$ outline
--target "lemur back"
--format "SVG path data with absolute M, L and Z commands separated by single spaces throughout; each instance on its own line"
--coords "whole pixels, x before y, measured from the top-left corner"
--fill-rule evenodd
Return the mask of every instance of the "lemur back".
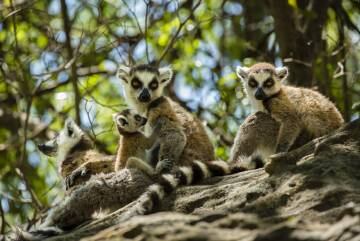
M 340 127 L 344 122 L 340 113 L 332 102 L 319 93 L 313 90 L 302 88 L 287 86 L 280 83 L 287 78 L 288 72 L 287 67 L 276 68 L 272 65 L 267 63 L 258 63 L 249 68 L 243 67 L 237 67 L 237 74 L 243 82 L 249 99 L 254 110 L 259 110 L 269 113 L 274 119 L 280 123 L 280 128 L 277 140 L 276 148 L 276 152 L 283 152 L 289 150 L 299 136 L 303 133 L 307 133 L 312 139 L 326 134 Z

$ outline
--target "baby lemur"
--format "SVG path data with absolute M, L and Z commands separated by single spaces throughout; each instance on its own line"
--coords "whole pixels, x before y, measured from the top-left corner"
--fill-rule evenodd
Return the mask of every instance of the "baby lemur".
M 138 168 L 142 170 L 148 174 L 153 174 L 153 168 L 145 163 L 143 166 L 136 166 L 135 162 L 140 164 L 141 162 L 135 161 L 133 160 L 137 158 L 149 163 L 152 156 L 152 152 L 151 148 L 153 145 L 153 140 L 143 135 L 142 131 L 147 121 L 145 117 L 140 116 L 136 111 L 130 109 L 126 109 L 116 114 L 114 114 L 113 118 L 120 136 L 116 159 L 115 168 L 116 171 L 127 167 L 128 168 L 134 167 Z
M 164 89 L 171 81 L 173 74 L 172 69 L 168 67 L 158 68 L 148 65 L 139 65 L 131 68 L 124 66 L 120 66 L 117 75 L 121 80 L 124 87 L 126 99 L 130 106 L 142 115 L 144 115 L 148 120 L 145 126 L 145 136 L 153 138 L 155 146 L 159 148 L 158 162 L 156 166 L 157 173 L 168 172 L 175 166 L 182 166 L 191 164 L 194 160 L 205 161 L 214 160 L 214 151 L 213 146 L 201 122 L 194 116 L 168 97 L 165 97 L 163 93 Z
M 59 173 L 65 182 L 65 189 L 68 190 L 72 187 L 85 182 L 89 179 L 92 174 L 105 173 L 113 172 L 115 160 L 114 156 L 110 156 L 100 153 L 94 149 L 93 143 L 89 137 L 86 134 L 72 119 L 68 118 L 65 122 L 65 124 L 63 128 L 56 137 L 42 144 L 37 145 L 39 150 L 46 155 L 51 156 L 56 156 L 56 159 L 58 166 Z
M 245 67 L 237 67 L 236 71 L 238 76 L 243 82 L 249 100 L 254 111 L 262 111 L 270 114 L 274 119 L 280 123 L 280 129 L 277 137 L 275 153 L 288 151 L 298 137 L 304 133 L 312 139 L 326 134 L 340 127 L 344 121 L 340 113 L 332 102 L 322 95 L 314 90 L 303 88 L 283 85 L 282 81 L 286 80 L 288 73 L 288 69 L 284 67 L 275 68 L 272 64 L 266 63 L 258 63 L 249 68 Z

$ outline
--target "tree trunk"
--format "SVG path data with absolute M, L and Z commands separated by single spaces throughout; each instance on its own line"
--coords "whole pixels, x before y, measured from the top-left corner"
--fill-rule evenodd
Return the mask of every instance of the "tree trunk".
M 290 75 L 289 82 L 297 86 L 312 87 L 314 83 L 314 73 L 313 69 L 317 59 L 320 55 L 322 49 L 322 33 L 327 17 L 327 11 L 329 4 L 328 0 L 317 1 L 303 0 L 296 1 L 298 5 L 296 10 L 291 6 L 289 4 L 287 0 L 270 0 L 271 10 L 274 21 L 276 37 L 280 48 L 280 53 L 285 65 L 287 65 L 290 69 Z M 311 15 L 305 17 L 305 14 Z

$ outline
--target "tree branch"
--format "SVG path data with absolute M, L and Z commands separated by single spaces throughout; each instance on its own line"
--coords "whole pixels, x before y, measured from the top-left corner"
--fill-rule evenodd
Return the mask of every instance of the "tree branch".
M 191 14 L 182 22 L 180 24 L 177 30 L 165 48 L 165 49 L 157 61 L 157 65 L 161 64 L 160 63 L 164 58 L 168 52 L 173 46 L 182 29 L 190 19 L 193 15 L 193 14 L 200 5 L 201 4 L 201 0 L 199 0 L 190 10 Z
M 62 14 L 64 31 L 66 36 L 66 40 L 65 42 L 68 58 L 70 60 L 74 58 L 72 45 L 71 44 L 71 23 L 68 15 L 68 11 L 67 7 L 66 2 L 65 0 L 60 0 L 61 6 L 61 10 Z M 75 97 L 75 110 L 76 120 L 77 124 L 81 125 L 80 110 L 80 103 L 81 99 L 79 90 L 77 82 L 78 82 L 78 78 L 76 65 L 76 61 L 74 59 L 74 62 L 71 66 L 71 75 L 70 77 L 73 88 L 73 90 Z

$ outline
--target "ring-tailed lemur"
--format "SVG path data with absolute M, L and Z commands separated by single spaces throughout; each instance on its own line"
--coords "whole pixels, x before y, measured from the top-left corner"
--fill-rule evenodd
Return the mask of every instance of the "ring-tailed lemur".
M 68 190 L 72 187 L 83 183 L 89 179 L 91 175 L 102 173 L 114 172 L 114 156 L 105 155 L 100 153 L 94 149 L 94 144 L 84 131 L 69 117 L 65 122 L 65 124 L 63 128 L 56 137 L 42 144 L 37 145 L 39 150 L 46 155 L 51 156 L 56 156 L 59 172 L 65 183 L 65 189 Z
M 252 107 L 255 111 L 261 111 L 269 113 L 274 119 L 280 123 L 280 128 L 276 143 L 276 148 L 275 153 L 288 151 L 298 137 L 304 132 L 311 136 L 312 138 L 316 138 L 326 134 L 340 127 L 344 121 L 340 113 L 334 104 L 328 99 L 319 93 L 313 90 L 304 88 L 282 85 L 282 81 L 286 80 L 288 73 L 288 69 L 284 67 L 275 68 L 272 64 L 266 63 L 258 63 L 249 68 L 243 67 L 237 67 L 236 73 L 243 83 Z
M 156 68 L 149 65 L 139 65 L 131 68 L 124 66 L 120 66 L 117 76 L 121 79 L 124 87 L 126 99 L 130 106 L 142 115 L 146 116 L 148 120 L 145 126 L 145 136 L 155 138 L 155 145 L 158 145 L 159 150 L 158 161 L 156 168 L 157 173 L 169 172 L 176 166 L 190 165 L 194 160 L 207 161 L 214 160 L 214 148 L 201 122 L 194 116 L 168 97 L 164 97 L 164 89 L 171 81 L 173 74 L 172 69 L 168 67 Z

